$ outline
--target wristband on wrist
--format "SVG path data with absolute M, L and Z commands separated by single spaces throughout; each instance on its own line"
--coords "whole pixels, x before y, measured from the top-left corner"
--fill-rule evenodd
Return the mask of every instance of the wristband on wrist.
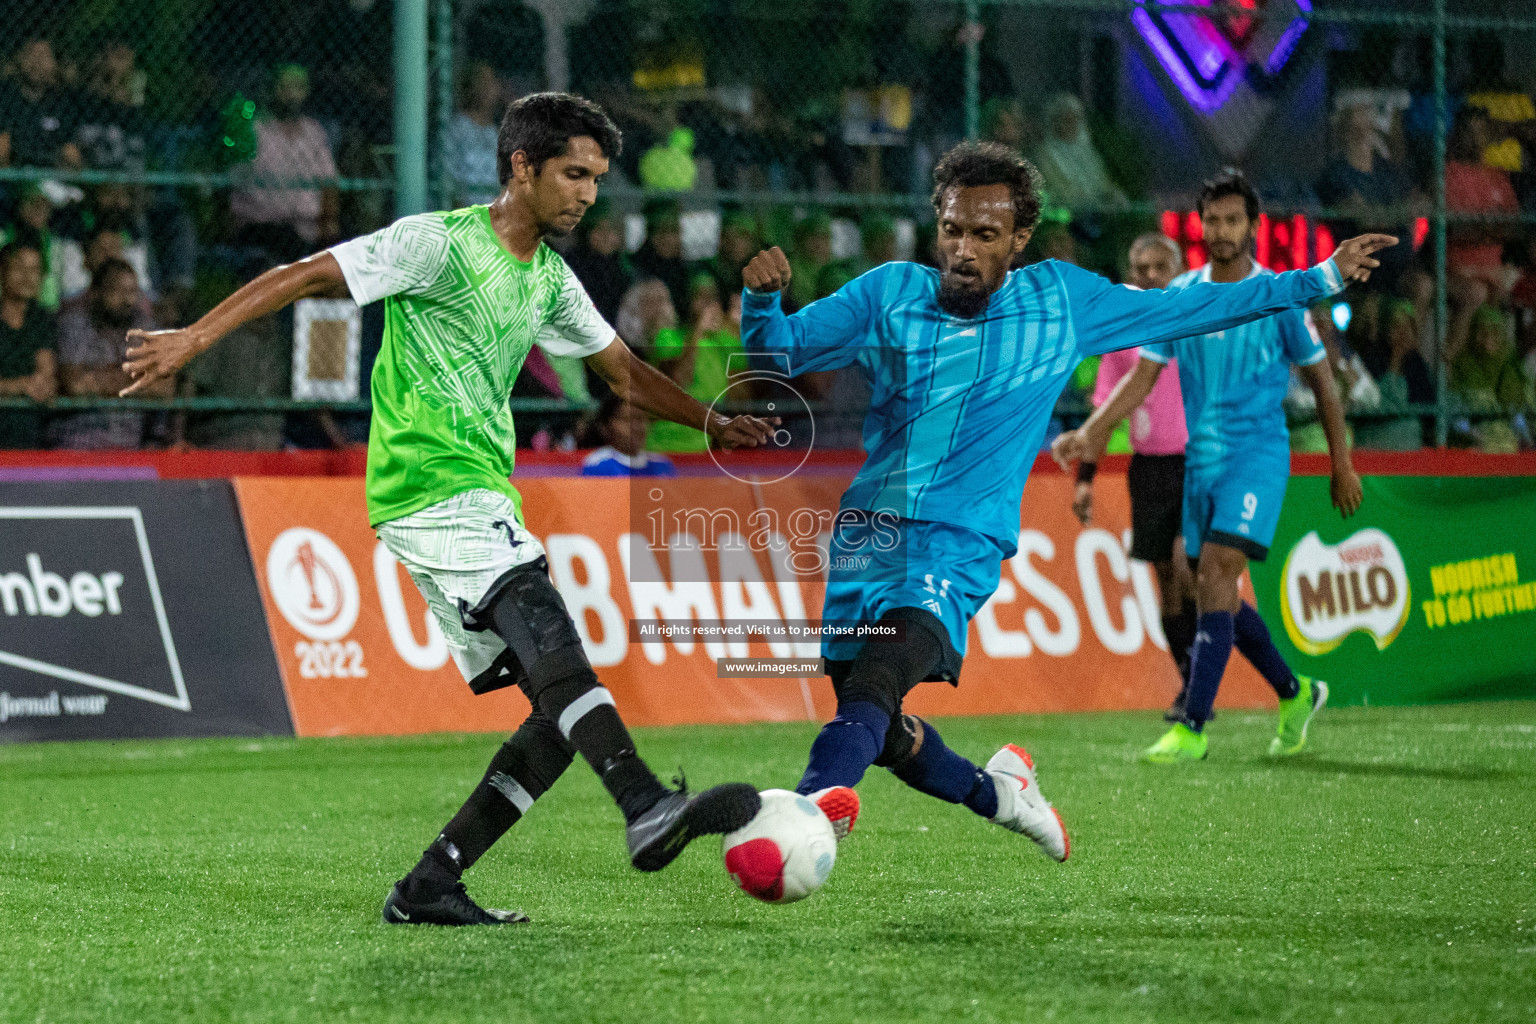
M 1094 480 L 1097 470 L 1097 466 L 1096 462 L 1079 461 L 1077 469 L 1077 474 L 1076 478 L 1078 483 L 1090 483 Z

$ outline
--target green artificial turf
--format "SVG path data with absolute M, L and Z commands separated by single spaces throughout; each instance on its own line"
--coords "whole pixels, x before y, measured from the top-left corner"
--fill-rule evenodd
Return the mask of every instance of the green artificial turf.
M 380 901 L 479 777 L 497 736 L 351 740 L 175 741 L 0 747 L 0 1020 L 11 1021 L 748 1021 L 777 1024 L 801 1021 L 1530 1021 L 1536 1018 L 1536 702 L 1329 711 L 1314 724 L 1312 751 L 1281 765 L 1263 757 L 1273 716 L 1224 712 L 1212 726 L 1211 758 L 1197 766 L 1158 769 L 1133 760 L 1162 727 L 1150 713 L 942 720 L 950 745 L 981 760 L 1006 741 L 1026 743 L 1074 838 L 1071 861 L 1050 863 L 1026 840 L 906 788 L 878 769 L 861 786 L 865 810 L 825 889 L 797 906 L 763 906 L 730 887 L 714 838 L 701 841 L 663 874 L 647 877 L 627 869 L 618 815 L 582 762 L 466 878 L 486 904 L 527 909 L 533 925 L 459 930 L 382 926 Z M 793 785 L 813 733 L 812 725 L 640 730 L 641 751 L 665 774 L 680 763 L 695 786 L 742 778 L 764 787 Z

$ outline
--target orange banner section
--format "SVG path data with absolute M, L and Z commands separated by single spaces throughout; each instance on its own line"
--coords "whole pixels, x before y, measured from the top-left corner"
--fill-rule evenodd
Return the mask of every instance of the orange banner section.
M 807 657 L 819 653 L 816 642 L 775 639 L 629 641 L 630 620 L 681 622 L 758 619 L 769 622 L 819 620 L 824 577 L 804 571 L 823 551 L 826 510 L 834 509 L 844 481 L 833 478 L 790 479 L 766 487 L 725 479 L 627 480 L 559 478 L 519 481 L 528 525 L 546 546 L 554 580 L 577 623 L 592 662 L 631 725 L 827 719 L 833 711 L 831 688 L 826 678 L 717 679 L 719 657 Z M 240 478 L 236 487 L 278 658 L 300 736 L 510 730 L 526 715 L 528 704 L 513 688 L 476 698 L 461 678 L 411 581 L 369 528 L 359 478 Z M 1003 567 L 1001 587 L 972 623 L 960 687 L 926 683 L 909 695 L 907 707 L 921 715 L 1163 708 L 1177 690 L 1177 676 L 1161 633 L 1156 585 L 1148 566 L 1125 557 L 1128 506 L 1123 477 L 1104 473 L 1096 486 L 1095 525 L 1083 529 L 1069 511 L 1072 482 L 1061 476 L 1036 476 L 1026 490 L 1019 553 Z M 1256 708 L 1273 704 L 1273 695 L 1247 663 L 1234 656 L 1219 705 Z

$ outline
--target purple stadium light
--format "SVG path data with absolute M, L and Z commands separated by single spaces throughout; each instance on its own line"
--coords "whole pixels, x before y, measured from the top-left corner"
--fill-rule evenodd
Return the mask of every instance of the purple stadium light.
M 1248 32 L 1233 33 L 1230 26 L 1208 16 L 1136 9 L 1131 14 L 1132 22 L 1187 100 L 1202 113 L 1209 114 L 1223 106 L 1243 79 L 1249 62 L 1259 64 L 1268 76 L 1278 75 L 1289 59 L 1308 25 L 1307 16 L 1312 10 L 1311 0 L 1292 0 L 1301 12 L 1284 30 L 1265 56 L 1251 51 L 1263 42 Z M 1195 6 L 1211 6 L 1212 0 L 1190 0 Z M 1256 14 L 1262 0 L 1253 0 Z

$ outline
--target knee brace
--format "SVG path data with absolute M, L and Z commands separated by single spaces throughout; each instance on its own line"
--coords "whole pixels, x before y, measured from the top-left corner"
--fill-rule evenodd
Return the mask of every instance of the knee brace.
M 540 707 L 540 694 L 555 683 L 580 675 L 590 676 L 593 687 L 597 685 L 583 650 L 580 639 L 561 596 L 548 577 L 546 561 L 542 558 L 511 570 L 496 581 L 478 605 L 471 609 L 461 604 L 461 618 L 466 629 L 474 631 L 492 630 L 501 638 L 522 669 L 517 682 L 536 708 Z

